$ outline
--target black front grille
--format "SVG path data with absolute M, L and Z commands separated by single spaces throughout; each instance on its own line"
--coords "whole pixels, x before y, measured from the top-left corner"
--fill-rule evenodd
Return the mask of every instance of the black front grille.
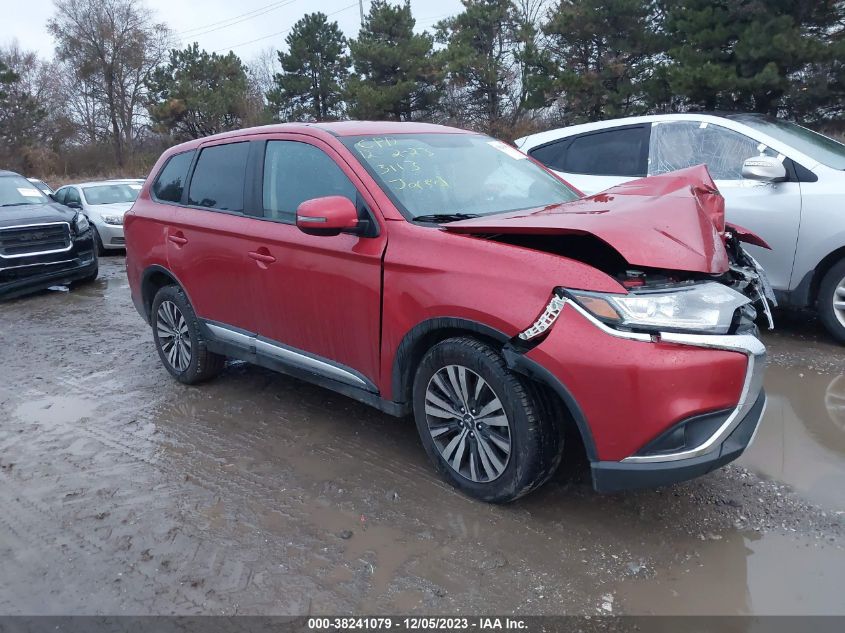
M 4 228 L 0 228 L 0 256 L 8 258 L 69 249 L 71 244 L 70 228 L 67 223 L 50 224 Z

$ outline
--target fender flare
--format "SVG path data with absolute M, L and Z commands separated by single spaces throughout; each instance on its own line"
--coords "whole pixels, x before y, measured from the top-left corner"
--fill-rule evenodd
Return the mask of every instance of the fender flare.
M 434 345 L 431 334 L 441 333 L 445 336 L 436 339 L 448 338 L 450 333 L 457 335 L 469 332 L 494 340 L 503 345 L 511 339 L 506 334 L 481 322 L 455 317 L 434 317 L 418 323 L 405 334 L 394 354 L 392 372 L 392 392 L 394 401 L 402 403 L 410 403 L 410 392 L 413 381 L 413 369 L 431 345 L 426 345 L 427 341 Z

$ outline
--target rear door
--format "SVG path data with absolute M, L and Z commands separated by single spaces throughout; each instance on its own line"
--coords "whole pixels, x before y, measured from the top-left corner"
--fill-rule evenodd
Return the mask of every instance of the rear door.
M 586 194 L 591 195 L 626 181 L 646 176 L 647 170 L 650 123 L 607 128 L 564 138 L 529 150 L 528 154 L 559 174 Z
M 262 234 L 250 240 L 250 249 L 265 256 L 264 261 L 250 261 L 250 267 L 261 279 L 260 302 L 255 302 L 258 333 L 269 340 L 354 370 L 375 384 L 379 369 L 382 257 L 388 239 L 373 200 L 354 171 L 334 149 L 320 140 L 300 135 L 282 135 L 267 141 L 263 151 L 263 180 L 261 191 L 263 218 Z M 370 226 L 368 236 L 345 233 L 335 236 L 306 235 L 295 226 L 296 209 L 303 201 L 324 196 L 345 196 L 357 205 L 360 218 Z
M 253 262 L 248 255 L 251 243 L 249 234 L 253 220 L 246 212 L 250 205 L 247 172 L 251 143 L 245 140 L 208 144 L 198 150 L 187 186 L 181 192 L 180 205 L 174 208 L 167 230 L 167 257 L 170 268 L 185 289 L 195 311 L 200 318 L 252 332 L 256 327 L 254 307 L 256 296 Z
M 748 245 L 744 246 L 764 267 L 774 288 L 786 291 L 789 287 L 800 223 L 802 202 L 800 183 L 794 178 L 787 182 L 767 183 L 743 179 L 742 166 L 745 159 L 762 154 L 783 160 L 787 159 L 757 140 L 713 122 L 684 120 L 655 123 L 652 127 L 649 162 L 649 175 L 654 175 L 705 163 L 725 200 L 726 220 L 746 228 L 763 237 L 773 250 Z M 787 173 L 794 171 L 788 165 Z

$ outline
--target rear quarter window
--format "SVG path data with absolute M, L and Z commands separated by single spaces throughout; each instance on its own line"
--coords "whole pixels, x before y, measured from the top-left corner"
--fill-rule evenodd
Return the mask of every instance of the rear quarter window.
M 189 151 L 172 156 L 167 162 L 152 185 L 152 195 L 155 200 L 163 202 L 177 203 L 181 201 L 188 173 L 195 151 Z

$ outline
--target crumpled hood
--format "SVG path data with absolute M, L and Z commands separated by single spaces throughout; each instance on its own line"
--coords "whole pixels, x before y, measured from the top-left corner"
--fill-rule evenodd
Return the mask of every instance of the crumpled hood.
M 705 166 L 701 165 L 665 174 L 631 181 L 583 199 L 536 209 L 523 210 L 444 224 L 442 228 L 451 232 L 471 234 L 591 234 L 611 246 L 631 265 L 673 270 L 721 274 L 730 268 L 723 236 L 725 225 L 724 201 Z

